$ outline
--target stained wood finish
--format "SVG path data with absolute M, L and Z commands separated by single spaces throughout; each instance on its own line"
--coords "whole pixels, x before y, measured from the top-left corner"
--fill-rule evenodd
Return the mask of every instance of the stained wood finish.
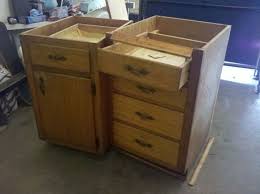
M 128 21 L 103 19 L 83 17 L 69 17 L 45 26 L 23 33 L 21 37 L 26 66 L 27 74 L 33 98 L 33 105 L 37 123 L 38 133 L 41 139 L 57 144 L 62 145 L 81 150 L 97 153 L 104 153 L 110 144 L 109 143 L 108 131 L 109 125 L 105 116 L 107 100 L 105 96 L 107 90 L 106 81 L 99 74 L 96 68 L 96 58 L 97 48 L 103 47 L 106 43 L 111 43 L 110 37 L 110 33 L 120 27 L 132 23 Z M 75 27 L 93 32 L 102 33 L 102 39 L 94 43 L 89 41 L 81 40 L 64 39 L 64 37 L 54 37 L 59 34 Z M 48 89 L 48 94 L 42 95 L 42 89 Z M 48 83 L 53 83 L 53 86 L 49 86 Z M 39 82 L 39 76 L 42 77 Z
M 185 107 L 187 95 L 187 88 L 182 88 L 180 91 L 176 92 L 171 92 L 164 90 L 158 88 L 153 86 L 139 83 L 128 80 L 115 77 L 112 81 L 113 85 L 113 90 L 118 93 L 128 95 L 126 96 L 131 96 L 131 97 L 143 100 L 168 108 L 175 110 L 178 110 L 183 112 Z
M 138 129 L 129 126 L 118 122 L 113 122 L 113 144 L 121 148 L 142 158 L 150 160 L 159 164 L 167 167 L 170 169 L 175 169 L 177 164 L 178 158 L 178 151 L 179 147 L 178 143 L 173 142 L 163 138 L 159 137 Z
M 113 40 L 144 48 L 149 48 L 166 52 L 185 56 L 186 51 L 182 49 L 184 47 L 176 47 L 169 49 L 168 44 L 178 45 L 190 48 L 191 60 L 189 67 L 182 71 L 179 77 L 180 83 L 186 83 L 187 91 L 187 96 L 184 111 L 184 122 L 179 141 L 179 155 L 177 165 L 174 171 L 179 173 L 185 176 L 191 172 L 194 165 L 200 156 L 200 152 L 207 141 L 219 84 L 220 74 L 224 60 L 230 31 L 230 26 L 218 24 L 166 17 L 154 16 L 154 17 L 141 21 L 114 32 L 112 36 Z M 106 65 L 101 67 L 101 71 L 111 75 L 133 81 L 140 84 L 147 85 L 153 88 L 160 88 L 164 91 L 172 91 L 167 87 L 156 83 L 151 80 L 145 82 L 141 79 L 135 79 L 129 75 L 123 73 L 119 66 Z M 130 47 L 124 49 L 116 44 L 118 49 L 114 46 L 104 49 L 104 52 L 110 52 L 119 56 L 123 56 L 128 55 L 124 57 L 127 62 L 127 57 L 131 57 L 136 58 L 132 56 L 132 52 Z M 125 90 L 121 88 L 117 89 L 120 85 L 119 82 L 115 84 L 113 91 L 117 93 L 133 97 L 137 101 L 141 100 L 151 104 L 156 102 L 131 92 Z M 155 133 L 147 130 L 144 126 L 140 126 L 140 121 L 133 124 L 134 116 L 123 120 L 129 113 L 122 116 L 122 118 L 116 120 L 123 122 L 125 125 L 139 127 L 148 132 Z M 120 106 L 126 107 L 124 113 L 129 111 L 135 105 L 128 106 L 129 102 L 125 99 Z M 165 79 L 165 72 L 160 72 L 161 77 L 158 75 L 152 77 L 158 77 L 163 83 Z M 110 60 L 114 57 L 107 57 L 106 64 L 110 64 Z M 113 67 L 120 71 L 113 73 Z M 153 67 L 159 64 L 154 63 Z M 159 106 L 164 106 L 158 102 Z M 102 63 L 105 63 L 104 58 Z M 148 60 L 143 58 L 147 62 Z
M 51 142 L 87 151 L 98 153 L 104 153 L 111 143 L 146 162 L 178 173 L 184 176 L 190 172 L 207 140 L 214 109 L 219 84 L 219 80 L 230 31 L 230 26 L 168 17 L 155 16 L 129 26 L 125 26 L 130 22 L 119 20 L 115 21 L 103 19 L 76 17 L 71 17 L 25 33 L 22 38 L 28 77 L 32 91 L 34 108 L 40 137 Z M 101 26 L 106 36 L 95 43 L 82 40 L 74 40 L 51 36 L 71 27 L 72 25 L 79 27 L 85 25 Z M 56 51 L 61 49 L 70 56 L 71 52 L 74 58 L 67 63 L 56 64 L 41 58 L 49 49 L 40 52 L 35 56 L 36 49 L 31 49 L 33 45 L 46 45 Z M 120 42 L 102 49 L 97 49 L 112 43 L 112 39 L 116 42 Z M 89 63 L 89 67 L 81 66 Z
M 72 70 L 76 71 L 89 73 L 90 71 L 89 53 L 88 49 L 85 50 L 68 48 L 53 46 L 52 46 L 45 44 L 31 44 L 30 46 L 32 61 L 33 65 L 40 65 L 48 67 L 58 68 L 63 69 Z
M 154 60 L 148 60 L 145 58 L 140 57 L 141 53 L 137 56 L 132 56 L 129 54 L 135 50 L 131 49 L 136 47 L 127 46 L 121 46 L 120 44 L 105 49 L 99 50 L 98 55 L 98 65 L 101 72 L 139 82 L 144 84 L 148 84 L 165 89 L 171 91 L 177 91 L 184 86 L 188 79 L 189 59 L 188 61 L 182 60 L 180 62 L 178 57 L 176 64 L 173 59 L 172 61 L 173 64 L 162 63 L 160 60 L 160 56 L 156 61 L 156 57 L 154 57 Z M 144 56 L 149 54 L 145 53 Z
M 203 56 L 200 70 L 199 80 L 197 88 L 197 94 L 192 122 L 191 134 L 189 140 L 189 146 L 187 158 L 186 169 L 190 168 L 197 159 L 197 157 L 203 148 L 208 139 L 209 132 L 214 112 L 217 97 L 222 69 L 226 52 L 229 37 L 231 28 L 230 26 L 226 26 L 226 28 L 209 42 L 210 43 L 203 48 Z
M 173 138 L 177 140 L 181 139 L 181 132 L 183 121 L 183 113 L 175 111 L 171 111 L 171 110 L 154 105 L 141 101 L 131 98 L 123 96 L 124 95 L 113 94 L 113 118 L 123 121 L 139 126 L 156 133 L 161 134 L 167 137 Z
M 51 141 L 58 142 L 68 145 L 72 145 L 72 147 L 78 147 L 85 150 L 85 151 L 96 152 L 95 132 L 93 118 L 93 104 L 91 92 L 91 81 L 87 79 L 45 72 L 35 72 L 34 76 L 36 88 L 36 92 L 40 114 L 40 120 L 45 138 Z

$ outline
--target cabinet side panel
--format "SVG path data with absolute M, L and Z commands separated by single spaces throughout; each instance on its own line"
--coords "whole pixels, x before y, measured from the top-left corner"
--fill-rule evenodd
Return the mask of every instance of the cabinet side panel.
M 45 139 L 45 137 L 42 127 L 40 119 L 40 115 L 39 110 L 37 104 L 38 104 L 36 96 L 35 84 L 33 76 L 32 65 L 31 61 L 30 44 L 30 37 L 25 35 L 22 35 L 21 38 L 21 43 L 23 52 L 24 62 L 26 66 L 26 70 L 27 78 L 31 93 L 32 97 L 33 108 L 35 115 L 36 123 L 37 125 L 39 138 L 44 139 Z
M 188 153 L 186 163 L 186 170 L 192 167 L 207 141 L 209 133 L 217 97 L 222 69 L 227 48 L 230 32 L 231 28 L 228 26 L 203 48 L 204 52 L 200 72 L 200 77 L 197 90 L 197 94 L 192 124 L 189 145 Z

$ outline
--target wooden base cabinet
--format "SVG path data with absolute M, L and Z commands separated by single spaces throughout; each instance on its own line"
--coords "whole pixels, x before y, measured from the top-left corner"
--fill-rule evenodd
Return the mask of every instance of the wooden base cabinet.
M 106 116 L 103 113 L 103 98 L 100 91 L 100 80 L 102 79 L 96 71 L 96 55 L 97 49 L 109 44 L 111 33 L 121 27 L 128 24 L 130 21 L 102 19 L 83 17 L 70 17 L 45 26 L 26 32 L 22 35 L 22 45 L 24 54 L 25 62 L 27 66 L 27 74 L 31 89 L 33 100 L 33 105 L 37 123 L 40 138 L 49 142 L 93 153 L 103 153 L 109 147 L 107 132 Z
M 110 145 L 115 146 L 129 155 L 142 161 L 165 171 L 183 176 L 189 174 L 200 155 L 208 139 L 212 119 L 220 81 L 220 76 L 228 43 L 231 27 L 227 25 L 158 16 L 155 16 L 130 25 L 128 21 L 100 19 L 83 17 L 70 17 L 27 32 L 22 35 L 22 43 L 28 78 L 33 98 L 33 105 L 40 138 L 50 142 L 94 153 L 104 153 Z
M 112 115 L 110 128 L 112 144 L 122 150 L 127 154 L 144 162 L 168 172 L 177 174 L 185 177 L 191 172 L 207 142 L 208 138 L 220 81 L 220 76 L 230 34 L 230 26 L 168 17 L 155 16 L 120 29 L 112 34 L 112 38 L 116 43 L 110 46 L 100 49 L 98 53 L 98 66 L 100 73 L 106 75 L 110 81 L 111 86 L 108 94 L 111 105 L 108 115 Z

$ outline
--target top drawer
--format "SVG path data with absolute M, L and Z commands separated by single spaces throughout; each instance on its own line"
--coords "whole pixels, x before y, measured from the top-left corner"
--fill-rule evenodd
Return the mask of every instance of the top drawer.
M 86 48 L 86 50 L 70 48 L 59 47 L 57 46 L 52 46 L 44 44 L 35 44 L 35 43 L 31 45 L 31 56 L 32 64 L 35 65 L 40 65 L 44 66 L 51 67 L 68 70 L 83 72 L 87 72 L 86 73 L 90 72 L 89 52 Z
M 147 84 L 161 88 L 171 91 L 177 91 L 184 86 L 188 79 L 188 72 L 190 59 L 187 58 L 153 50 L 119 43 L 99 50 L 98 55 L 98 66 L 100 71 L 108 74 L 113 75 L 142 83 Z

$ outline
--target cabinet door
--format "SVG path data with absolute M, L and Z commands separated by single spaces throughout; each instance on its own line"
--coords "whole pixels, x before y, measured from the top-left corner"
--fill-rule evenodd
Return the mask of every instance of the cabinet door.
M 88 151 L 95 152 L 96 150 L 96 142 L 94 125 L 93 104 L 91 85 L 91 80 L 83 78 L 66 75 L 52 73 L 39 71 L 40 72 L 34 72 L 34 76 L 37 96 L 37 104 L 40 114 L 40 126 L 43 136 L 48 140 L 52 142 Z

